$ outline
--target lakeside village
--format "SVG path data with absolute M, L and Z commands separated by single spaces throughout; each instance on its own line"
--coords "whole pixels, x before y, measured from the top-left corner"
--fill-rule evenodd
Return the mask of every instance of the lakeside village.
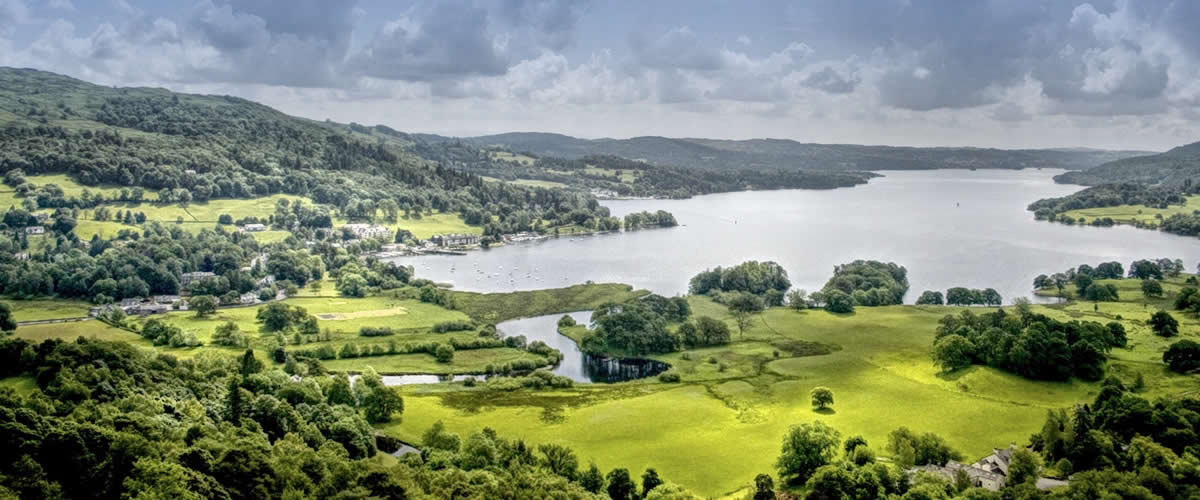
M 380 258 L 427 255 L 465 255 L 466 251 L 481 249 L 482 240 L 478 234 L 437 234 L 425 240 L 413 240 L 412 244 L 388 243 L 381 246 L 379 251 L 368 254 Z M 124 315 L 143 316 L 188 310 L 186 296 L 176 295 L 157 295 L 144 298 L 126 298 L 121 301 L 90 308 L 88 317 L 95 318 L 119 309 Z M 223 308 L 252 306 L 272 301 L 289 298 L 286 289 L 274 289 L 275 279 L 274 275 L 267 275 L 256 282 L 256 289 L 236 296 L 222 297 L 219 307 Z M 339 227 L 354 237 L 332 246 L 339 247 L 370 239 L 393 240 L 394 232 L 386 226 L 360 223 L 350 223 Z M 180 276 L 180 287 L 185 290 L 192 284 L 216 276 L 212 271 L 183 272 Z M 549 237 L 530 232 L 502 235 L 502 244 L 540 240 Z M 238 227 L 240 231 L 252 233 L 266 231 L 267 225 L 256 223 L 249 223 Z M 260 254 L 252 260 L 249 266 L 243 267 L 242 271 L 249 271 L 255 266 L 265 263 L 266 255 Z M 315 246 L 315 241 L 305 241 L 306 247 Z

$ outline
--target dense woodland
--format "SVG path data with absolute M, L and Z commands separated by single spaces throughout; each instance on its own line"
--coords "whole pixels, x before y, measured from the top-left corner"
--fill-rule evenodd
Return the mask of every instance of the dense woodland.
M 900 304 L 908 290 L 907 270 L 901 265 L 870 260 L 858 260 L 853 262 L 836 266 L 833 275 L 820 291 L 813 294 L 812 298 L 816 303 L 823 304 L 828 311 L 840 313 L 851 312 L 854 306 L 876 306 Z

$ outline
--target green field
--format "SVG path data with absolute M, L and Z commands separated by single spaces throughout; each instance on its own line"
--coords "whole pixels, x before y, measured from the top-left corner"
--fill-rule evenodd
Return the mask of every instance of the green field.
M 89 320 L 77 322 L 31 325 L 18 327 L 15 337 L 38 343 L 48 339 L 74 340 L 79 337 L 84 337 L 115 341 L 129 341 L 135 343 L 142 343 L 141 338 L 136 334 L 110 326 L 97 320 Z M 148 342 L 143 344 L 149 346 Z
M 517 162 L 523 165 L 532 165 L 537 160 L 534 158 L 523 154 L 504 151 L 494 151 L 490 152 L 490 157 L 496 160 Z
M 1041 426 L 1047 410 L 1092 400 L 1099 385 L 1076 380 L 1063 383 L 1033 381 L 980 365 L 949 374 L 939 373 L 928 356 L 938 318 L 961 309 L 946 307 L 891 306 L 859 309 L 855 314 L 839 316 L 816 310 L 798 312 L 778 307 L 762 314 L 742 338 L 735 330 L 733 345 L 690 351 L 685 361 L 681 352 L 657 357 L 672 364 L 683 379 L 682 385 L 664 384 L 652 379 L 612 385 L 581 386 L 569 391 L 492 394 L 467 392 L 409 393 L 404 421 L 384 427 L 388 432 L 413 441 L 438 419 L 462 434 L 488 427 L 538 443 L 553 442 L 573 446 L 584 461 L 595 460 L 602 468 L 620 465 L 635 470 L 654 466 L 666 479 L 683 484 L 702 496 L 717 496 L 743 488 L 758 473 L 771 472 L 781 438 L 789 425 L 819 419 L 842 431 L 843 437 L 860 433 L 880 452 L 889 432 L 900 426 L 940 434 L 972 460 L 1010 442 L 1022 443 Z M 1158 359 L 1169 342 L 1152 336 L 1143 325 L 1140 303 L 1105 304 L 1097 314 L 1089 303 L 1057 307 L 1037 306 L 1038 311 L 1057 316 L 1107 322 L 1120 313 L 1129 332 L 1131 347 L 1114 351 L 1109 371 L 1130 382 L 1140 372 L 1146 377 L 1148 398 L 1200 390 L 1200 379 L 1169 373 Z M 836 401 L 832 412 L 816 413 L 810 405 L 809 391 L 817 385 L 832 388 Z M 691 298 L 696 313 L 717 316 L 733 324 L 720 308 L 706 299 Z M 800 341 L 836 346 L 832 354 L 807 356 Z M 1200 322 L 1178 315 L 1185 336 L 1200 336 Z
M 459 310 L 478 320 L 496 323 L 505 320 L 592 309 L 606 302 L 622 302 L 649 293 L 643 290 L 635 290 L 629 285 L 608 283 L 575 285 L 565 288 L 485 294 L 473 292 L 453 292 Z
M 144 212 L 148 221 L 175 223 L 182 219 L 181 227 L 186 231 L 196 233 L 214 227 L 220 215 L 228 214 L 235 220 L 251 217 L 265 218 L 274 213 L 278 200 L 313 202 L 306 198 L 291 195 L 277 194 L 269 196 L 249 199 L 220 199 L 182 204 L 130 203 L 108 203 L 104 205 L 113 214 L 118 211 Z M 376 223 L 389 227 L 393 232 L 401 228 L 409 230 L 420 240 L 439 234 L 464 233 L 482 235 L 482 227 L 468 226 L 457 213 L 434 213 L 420 218 L 399 219 L 393 224 L 377 219 Z M 93 210 L 81 210 L 75 231 L 81 239 L 89 240 L 97 234 L 102 238 L 112 238 L 122 229 L 138 228 L 115 221 L 97 221 L 92 219 Z M 82 186 L 65 175 L 27 176 L 35 185 L 56 184 L 68 195 L 78 196 L 86 188 L 93 192 L 102 192 L 109 197 L 120 188 Z M 259 243 L 271 243 L 281 241 L 291 233 L 285 231 L 266 231 L 254 234 Z M 22 199 L 12 189 L 0 192 L 0 209 L 6 210 L 10 206 L 19 206 Z M 536 185 L 555 188 L 558 183 L 521 179 L 513 184 Z M 350 222 L 342 218 L 334 218 L 335 227 Z M 152 200 L 158 195 L 147 190 L 145 199 Z
M 1159 215 L 1163 219 L 1176 214 L 1190 214 L 1195 210 L 1200 209 L 1200 195 L 1187 197 L 1186 203 L 1182 205 L 1170 205 L 1165 209 L 1154 208 L 1141 205 L 1121 205 L 1117 206 L 1080 209 L 1068 211 L 1062 214 L 1073 218 L 1078 222 L 1081 218 L 1089 222 L 1098 218 L 1110 217 L 1118 223 L 1129 224 L 1137 222 L 1157 224 L 1160 222 Z
M 430 354 L 409 354 L 367 357 L 326 361 L 322 363 L 331 371 L 361 371 L 370 366 L 381 374 L 404 373 L 450 374 L 483 373 L 488 365 L 497 366 L 520 360 L 536 361 L 543 364 L 547 363 L 546 358 L 522 350 L 510 348 L 461 350 L 456 352 L 452 363 L 438 363 Z
M 85 189 L 94 194 L 103 194 L 106 198 L 110 198 L 119 193 L 121 187 L 117 186 L 87 186 L 80 184 L 67 175 L 63 174 L 55 174 L 53 175 L 32 175 L 26 176 L 27 180 L 36 186 L 40 187 L 46 185 L 53 184 L 61 188 L 67 197 L 79 197 Z M 153 200 L 157 199 L 157 192 L 148 189 L 144 191 L 144 199 L 149 200 Z
M 83 317 L 87 316 L 91 305 L 86 302 L 60 299 L 50 300 L 7 300 L 3 300 L 12 310 L 14 319 L 18 322 L 36 321 L 54 319 Z

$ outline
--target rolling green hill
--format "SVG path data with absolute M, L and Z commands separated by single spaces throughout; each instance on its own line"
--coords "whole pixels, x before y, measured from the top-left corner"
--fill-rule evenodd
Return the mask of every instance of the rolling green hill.
M 1093 169 L 1076 172 L 1070 172 L 1057 176 L 1055 180 L 1062 183 L 1080 184 L 1089 186 L 1110 183 L 1134 183 L 1156 185 L 1182 185 L 1200 176 L 1200 142 L 1177 147 L 1161 154 L 1145 155 L 1126 158 L 1106 163 Z
M 812 144 L 783 139 L 725 140 L 694 138 L 638 137 L 627 139 L 582 139 L 558 134 L 540 133 L 507 133 L 503 134 L 457 139 L 432 135 L 419 135 L 421 139 L 431 142 L 463 141 L 482 146 L 499 146 L 536 155 L 576 159 L 593 155 L 611 155 L 655 164 L 718 169 L 851 170 L 865 171 L 880 170 L 954 168 L 1049 168 L 1086 169 L 1114 160 L 1148 153 L 1137 151 L 1112 151 L 1085 149 L 1008 150 L 980 148 L 922 148 L 836 144 Z

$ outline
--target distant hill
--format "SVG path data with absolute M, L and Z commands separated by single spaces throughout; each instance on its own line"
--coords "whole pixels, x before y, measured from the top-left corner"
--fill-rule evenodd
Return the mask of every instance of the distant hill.
M 956 168 L 1061 168 L 1075 170 L 1087 169 L 1115 160 L 1152 153 L 1143 151 L 1113 151 L 1086 149 L 1040 149 L 1012 150 L 980 148 L 926 148 L 803 143 L 786 139 L 728 140 L 647 136 L 627 139 L 582 139 L 559 134 L 517 132 L 465 138 L 452 138 L 427 134 L 413 136 L 429 142 L 464 141 L 483 147 L 499 147 L 540 156 L 550 156 L 573 159 L 596 155 L 610 155 L 662 165 L 718 169 L 848 170 L 854 171 Z
M 1143 155 L 1111 161 L 1095 168 L 1084 171 L 1065 173 L 1054 178 L 1057 182 L 1080 184 L 1090 186 L 1111 183 L 1135 183 L 1152 185 L 1173 186 L 1182 185 L 1186 181 L 1200 179 L 1200 142 L 1177 147 L 1161 154 Z

